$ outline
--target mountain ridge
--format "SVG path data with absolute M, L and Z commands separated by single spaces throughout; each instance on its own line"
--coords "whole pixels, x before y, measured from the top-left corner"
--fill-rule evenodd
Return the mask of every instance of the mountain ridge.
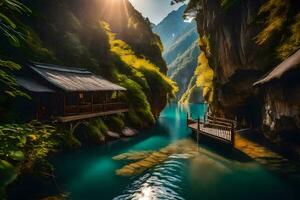
M 162 42 L 164 47 L 163 56 L 167 64 L 168 70 L 167 74 L 173 80 L 177 83 L 179 87 L 179 91 L 175 99 L 183 103 L 194 102 L 202 102 L 204 98 L 199 98 L 199 95 L 193 95 L 193 93 L 197 92 L 201 89 L 196 86 L 195 82 L 191 82 L 193 76 L 196 69 L 198 60 L 198 56 L 200 53 L 200 49 L 198 43 L 198 35 L 196 23 L 195 21 L 189 22 L 185 22 L 183 16 L 185 10 L 187 6 L 183 4 L 179 9 L 168 14 L 157 26 L 153 27 L 153 31 L 160 36 Z M 184 95 L 185 97 L 185 101 L 180 101 Z

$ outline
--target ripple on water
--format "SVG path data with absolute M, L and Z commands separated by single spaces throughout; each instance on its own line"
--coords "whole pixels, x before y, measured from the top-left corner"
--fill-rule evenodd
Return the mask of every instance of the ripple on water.
M 169 159 L 162 163 L 156 166 L 151 169 L 145 174 L 134 178 L 135 180 L 130 183 L 122 193 L 124 194 L 118 196 L 113 199 L 115 200 L 154 200 L 158 199 L 171 200 L 184 200 L 181 194 L 182 188 L 182 176 L 179 176 L 183 169 L 185 164 L 182 159 L 182 155 L 171 155 Z M 176 172 L 176 175 L 173 173 Z

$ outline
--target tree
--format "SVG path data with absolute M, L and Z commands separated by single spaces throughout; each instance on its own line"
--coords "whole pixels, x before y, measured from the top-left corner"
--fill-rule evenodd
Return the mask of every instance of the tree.
M 20 29 L 18 25 L 20 25 L 15 15 L 30 14 L 31 10 L 17 0 L 0 0 L 0 37 L 8 39 L 9 43 L 14 46 L 19 47 L 20 45 L 20 40 L 24 40 L 24 33 L 23 35 L 24 30 Z M 0 86 L 1 90 L 5 92 L 8 95 L 13 97 L 18 96 L 25 96 L 26 94 L 19 90 L 15 79 L 11 72 L 21 69 L 21 66 L 16 63 L 12 61 L 6 60 L 0 54 Z

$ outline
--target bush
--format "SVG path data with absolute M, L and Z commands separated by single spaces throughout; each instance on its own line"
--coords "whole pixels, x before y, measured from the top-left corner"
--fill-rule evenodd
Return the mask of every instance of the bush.
M 44 159 L 48 154 L 52 150 L 59 145 L 60 139 L 56 137 L 57 135 L 57 131 L 55 127 L 49 125 L 43 124 L 37 121 L 33 121 L 26 124 L 6 124 L 0 126 L 0 193 L 1 198 L 1 191 L 3 192 L 5 186 L 11 182 L 16 178 L 19 173 L 17 169 L 21 169 L 17 166 L 23 165 L 21 167 L 32 168 L 38 160 L 39 163 L 45 163 Z
M 112 115 L 114 116 L 110 116 L 106 119 L 105 120 L 105 124 L 109 127 L 110 127 L 111 130 L 117 132 L 121 132 L 122 130 L 125 126 L 125 124 L 123 120 L 123 116 L 121 115 Z
M 92 140 L 96 143 L 101 143 L 105 141 L 105 136 L 108 130 L 108 128 L 101 119 L 102 118 L 98 118 L 93 120 L 89 123 L 88 129 L 88 133 Z

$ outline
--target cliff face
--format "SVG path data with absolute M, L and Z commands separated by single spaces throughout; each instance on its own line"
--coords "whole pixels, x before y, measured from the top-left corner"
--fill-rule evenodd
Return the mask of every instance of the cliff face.
M 272 55 L 265 53 L 271 50 L 267 48 L 260 48 L 253 42 L 253 38 L 258 34 L 259 28 L 255 22 L 258 10 L 260 5 L 259 1 L 247 1 L 234 7 L 228 11 L 224 10 L 218 1 L 205 1 L 202 12 L 199 12 L 197 18 L 198 30 L 201 36 L 206 35 L 210 38 L 209 43 L 211 54 L 209 57 L 210 65 L 214 70 L 215 80 L 217 86 L 215 92 L 215 106 L 219 106 L 217 110 L 221 110 L 225 113 L 231 115 L 239 115 L 248 111 L 248 106 L 255 106 L 258 102 L 257 95 L 253 89 L 252 85 L 268 67 L 272 66 L 270 62 Z M 243 116 L 250 119 L 254 113 L 249 113 L 250 116 Z
M 216 0 L 209 0 L 199 1 L 195 0 L 190 3 L 190 9 L 193 4 L 194 10 L 189 12 L 195 12 L 195 3 L 199 7 L 196 11 L 196 20 L 200 37 L 206 37 L 209 41 L 204 45 L 200 47 L 205 53 L 211 67 L 214 71 L 214 99 L 211 104 L 213 109 L 216 113 L 230 117 L 237 116 L 240 123 L 244 126 L 256 128 L 262 128 L 263 124 L 271 124 L 269 123 L 263 123 L 270 121 L 266 112 L 271 113 L 272 118 L 284 117 L 295 119 L 295 115 L 289 112 L 281 115 L 276 110 L 276 106 L 272 106 L 278 97 L 278 95 L 271 95 L 263 89 L 254 88 L 252 84 L 282 61 L 276 54 L 276 50 L 285 38 L 294 37 L 282 33 L 291 32 L 287 23 L 284 24 L 273 34 L 264 42 L 256 42 L 258 35 L 265 29 L 267 19 L 265 15 L 259 15 L 259 11 L 264 4 L 270 1 L 260 0 L 232 1 L 224 1 L 232 3 L 225 7 L 223 2 Z M 292 4 L 294 7 L 288 11 L 289 16 L 295 16 L 299 11 L 299 4 L 292 1 L 285 2 L 279 5 Z M 268 134 L 272 134 L 276 131 L 285 129 L 283 124 L 273 120 L 277 129 L 269 129 Z M 277 23 L 277 19 L 273 15 L 273 20 Z M 284 21 L 285 15 L 282 14 Z M 274 90 L 278 90 L 275 86 Z M 295 43 L 296 46 L 300 44 Z

